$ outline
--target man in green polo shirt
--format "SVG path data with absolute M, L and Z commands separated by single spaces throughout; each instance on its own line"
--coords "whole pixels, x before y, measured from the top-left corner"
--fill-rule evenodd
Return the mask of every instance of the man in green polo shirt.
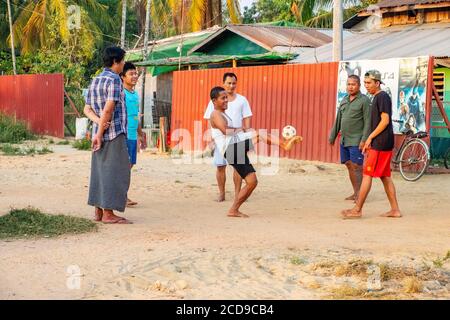
M 370 120 L 370 99 L 360 92 L 360 78 L 355 75 L 350 75 L 347 80 L 347 94 L 341 102 L 337 113 L 335 122 L 329 137 L 329 143 L 333 146 L 339 132 L 341 133 L 340 144 L 340 151 L 341 163 L 345 164 L 348 170 L 351 183 L 354 191 L 352 195 L 345 199 L 356 201 L 362 181 L 362 168 L 364 157 L 361 151 L 369 134 Z

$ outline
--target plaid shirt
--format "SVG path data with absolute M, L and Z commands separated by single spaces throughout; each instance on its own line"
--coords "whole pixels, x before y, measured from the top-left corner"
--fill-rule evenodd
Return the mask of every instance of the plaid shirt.
M 119 75 L 115 73 L 109 68 L 105 68 L 102 73 L 93 79 L 89 87 L 86 98 L 86 104 L 91 106 L 96 115 L 100 117 L 107 101 L 110 100 L 117 102 L 114 108 L 109 128 L 104 131 L 103 140 L 108 141 L 112 140 L 122 133 L 127 134 L 127 116 L 124 99 L 123 85 Z M 98 124 L 94 123 L 93 126 L 93 137 L 98 131 Z

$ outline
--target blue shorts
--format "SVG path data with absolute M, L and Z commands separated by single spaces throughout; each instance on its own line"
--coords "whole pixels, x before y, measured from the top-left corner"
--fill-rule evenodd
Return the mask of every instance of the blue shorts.
M 136 164 L 137 158 L 137 140 L 128 140 L 127 138 L 127 145 L 129 158 L 130 162 L 132 165 Z
M 364 156 L 358 146 L 352 146 L 344 147 L 341 143 L 340 145 L 340 151 L 341 163 L 343 164 L 349 161 L 358 165 L 363 165 Z

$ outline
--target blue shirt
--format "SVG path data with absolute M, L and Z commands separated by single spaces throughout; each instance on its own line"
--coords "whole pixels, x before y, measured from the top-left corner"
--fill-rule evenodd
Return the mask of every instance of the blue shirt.
M 85 101 L 88 106 L 89 104 L 98 117 L 101 117 L 104 108 L 107 101 L 113 101 L 116 103 L 112 114 L 111 125 L 104 131 L 103 140 L 108 141 L 112 140 L 122 133 L 126 134 L 127 130 L 127 115 L 125 107 L 122 81 L 119 76 L 109 68 L 105 68 L 102 73 L 93 79 L 89 87 Z M 98 132 L 98 124 L 94 123 L 93 126 L 93 136 Z
M 131 92 L 124 88 L 125 98 L 125 102 L 128 120 L 127 133 L 128 133 L 127 138 L 130 140 L 137 140 L 138 136 L 139 114 L 139 94 L 135 91 Z

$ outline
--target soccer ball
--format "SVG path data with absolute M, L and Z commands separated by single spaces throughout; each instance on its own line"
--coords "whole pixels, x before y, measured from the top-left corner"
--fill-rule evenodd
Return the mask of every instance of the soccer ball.
M 288 125 L 283 128 L 282 133 L 283 138 L 288 139 L 289 139 L 295 136 L 296 134 L 296 130 L 293 126 L 289 125 Z

